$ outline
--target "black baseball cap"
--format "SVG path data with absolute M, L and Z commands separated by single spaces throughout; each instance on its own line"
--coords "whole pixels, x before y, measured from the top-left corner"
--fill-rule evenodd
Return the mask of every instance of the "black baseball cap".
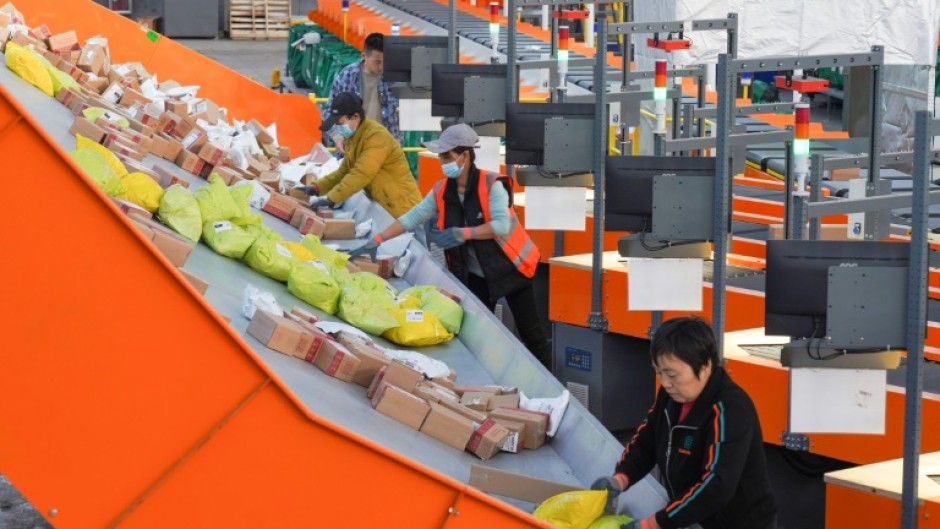
M 338 94 L 333 98 L 332 103 L 325 116 L 320 127 L 320 131 L 327 131 L 335 126 L 340 117 L 352 115 L 363 110 L 363 101 L 359 96 L 352 92 L 343 92 Z

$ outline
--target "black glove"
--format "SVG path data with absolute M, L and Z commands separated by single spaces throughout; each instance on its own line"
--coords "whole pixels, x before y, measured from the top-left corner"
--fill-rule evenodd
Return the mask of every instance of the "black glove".
M 617 480 L 610 476 L 606 476 L 596 479 L 591 486 L 591 490 L 607 490 L 608 494 L 605 511 L 610 514 L 616 514 L 617 499 L 622 490 Z
M 315 196 L 319 194 L 318 189 L 316 185 L 307 185 L 305 186 L 299 186 L 294 188 L 303 192 L 309 196 Z
M 327 207 L 332 208 L 336 206 L 329 198 L 325 197 L 311 197 L 309 201 L 310 207 L 314 211 L 321 207 Z
M 372 262 L 376 262 L 377 258 L 377 250 L 380 243 L 374 238 L 372 238 L 365 244 L 349 252 L 350 259 L 351 258 L 361 255 L 369 255 Z

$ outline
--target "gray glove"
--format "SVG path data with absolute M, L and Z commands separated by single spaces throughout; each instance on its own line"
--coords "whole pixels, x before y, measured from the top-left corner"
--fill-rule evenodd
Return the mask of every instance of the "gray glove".
M 376 262 L 377 258 L 377 250 L 380 243 L 373 238 L 365 244 L 349 252 L 350 259 L 351 258 L 361 255 L 369 255 L 372 262 Z
M 305 186 L 299 186 L 294 188 L 303 192 L 309 196 L 315 196 L 319 194 L 317 186 L 313 185 L 307 185 Z
M 591 486 L 591 490 L 607 490 L 608 492 L 607 502 L 605 510 L 608 514 L 616 514 L 617 499 L 622 490 L 617 480 L 610 476 L 606 476 L 596 479 Z
M 327 207 L 332 208 L 336 206 L 329 198 L 325 197 L 313 197 L 309 200 L 310 208 L 315 211 L 321 207 Z

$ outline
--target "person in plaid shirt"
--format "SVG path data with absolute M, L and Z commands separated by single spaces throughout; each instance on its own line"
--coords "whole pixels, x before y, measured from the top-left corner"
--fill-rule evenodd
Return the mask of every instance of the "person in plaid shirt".
M 391 92 L 387 83 L 382 79 L 384 55 L 383 48 L 384 36 L 379 33 L 373 33 L 366 37 L 362 60 L 344 68 L 334 80 L 327 107 L 331 107 L 334 95 L 346 92 L 354 92 L 362 98 L 367 117 L 383 124 L 400 145 L 403 137 L 399 127 L 399 101 Z M 331 137 L 340 152 L 344 151 L 343 139 L 334 135 Z

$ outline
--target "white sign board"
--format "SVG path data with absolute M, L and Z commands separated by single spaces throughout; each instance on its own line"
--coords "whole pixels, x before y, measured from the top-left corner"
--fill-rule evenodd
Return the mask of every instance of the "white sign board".
M 525 188 L 525 228 L 535 230 L 584 231 L 586 223 L 586 188 L 578 187 L 552 187 L 530 186 Z
M 789 431 L 801 433 L 838 433 L 885 434 L 886 390 L 886 370 L 791 368 L 790 377 Z
M 628 274 L 628 298 L 627 309 L 634 311 L 642 310 L 657 311 L 673 310 L 682 311 L 702 311 L 703 283 L 703 259 L 651 258 L 628 258 L 627 262 Z

